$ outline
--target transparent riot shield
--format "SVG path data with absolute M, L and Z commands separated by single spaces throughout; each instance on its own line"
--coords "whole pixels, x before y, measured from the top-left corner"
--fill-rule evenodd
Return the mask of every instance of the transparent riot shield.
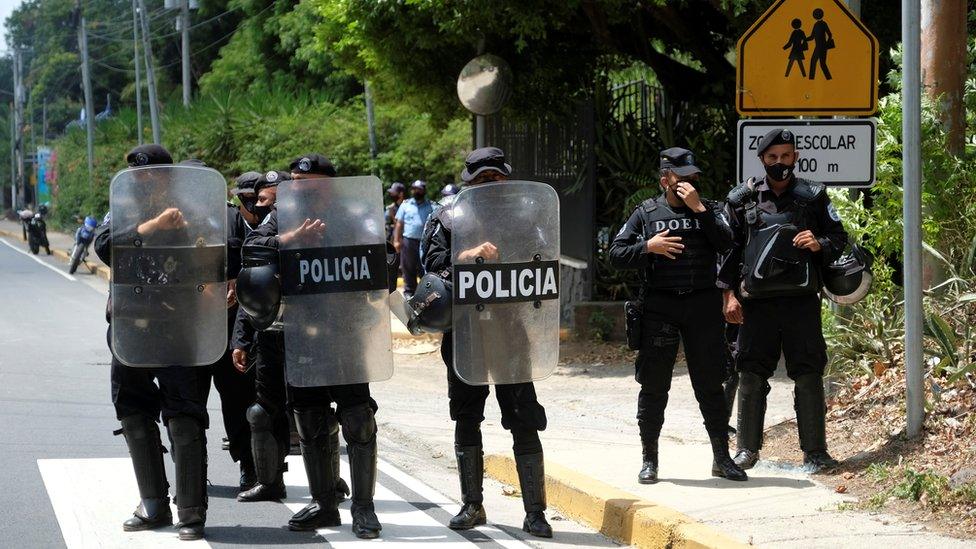
M 551 374 L 558 362 L 559 340 L 559 201 L 555 190 L 547 184 L 524 181 L 506 181 L 473 186 L 460 191 L 452 207 L 452 248 L 454 305 L 453 314 L 453 365 L 456 373 L 465 382 L 472 385 L 524 383 L 544 378 Z
M 393 373 L 391 326 L 381 181 L 373 176 L 297 180 L 282 182 L 278 187 L 277 206 L 287 380 L 293 386 L 329 386 L 373 382 L 389 379 Z
M 227 226 L 226 183 L 222 175 L 213 169 L 190 166 L 147 166 L 122 170 L 112 179 L 110 190 L 112 252 L 111 315 L 112 350 L 116 358 L 128 366 L 201 366 L 215 363 L 224 353 L 228 345 L 226 257 Z

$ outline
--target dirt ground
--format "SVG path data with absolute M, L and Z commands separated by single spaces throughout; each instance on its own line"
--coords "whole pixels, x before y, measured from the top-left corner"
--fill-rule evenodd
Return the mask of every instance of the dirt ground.
M 976 390 L 969 380 L 964 379 L 954 384 L 941 387 L 930 379 L 926 380 L 928 405 L 924 436 L 912 441 L 905 437 L 904 375 L 901 371 L 889 370 L 874 378 L 863 377 L 836 392 L 828 403 L 827 437 L 830 453 L 843 464 L 836 470 L 814 475 L 816 479 L 838 492 L 858 498 L 851 508 L 894 515 L 924 524 L 930 529 L 957 537 L 976 540 L 976 485 L 972 484 L 976 476 L 970 476 L 968 489 L 952 490 L 944 481 L 954 475 L 976 474 Z M 762 457 L 771 461 L 802 462 L 802 454 L 799 449 L 795 421 L 789 420 L 767 428 Z M 912 475 L 927 472 L 935 475 L 923 478 Z M 906 494 L 905 489 L 917 488 L 916 494 Z

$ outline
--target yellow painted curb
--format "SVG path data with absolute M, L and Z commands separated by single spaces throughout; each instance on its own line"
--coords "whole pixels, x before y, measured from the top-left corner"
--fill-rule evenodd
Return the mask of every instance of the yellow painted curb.
M 742 549 L 750 546 L 736 541 L 676 510 L 643 500 L 634 495 L 547 460 L 545 467 L 545 483 L 548 502 L 567 516 L 587 524 L 608 537 L 622 543 L 642 548 L 721 549 Z M 492 478 L 517 487 L 518 479 L 514 461 L 507 456 L 489 455 L 485 457 L 485 470 Z

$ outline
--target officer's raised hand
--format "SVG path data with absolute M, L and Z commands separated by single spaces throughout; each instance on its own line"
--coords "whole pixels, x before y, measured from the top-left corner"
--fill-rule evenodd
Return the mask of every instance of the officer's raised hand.
M 166 209 L 156 217 L 139 225 L 137 229 L 138 233 L 143 235 L 147 235 L 160 230 L 173 230 L 186 227 L 187 223 L 184 219 L 182 212 L 177 207 L 171 207 Z
M 468 261 L 480 257 L 488 261 L 496 260 L 498 257 L 498 248 L 490 242 L 486 242 L 474 248 L 460 252 L 458 256 L 458 261 Z
M 818 240 L 810 230 L 804 230 L 796 235 L 793 240 L 793 245 L 798 248 L 805 249 L 815 252 L 819 252 L 822 248 L 820 243 Z
M 297 239 L 304 240 L 309 240 L 321 237 L 325 231 L 325 223 L 319 219 L 313 220 L 306 218 L 300 226 L 294 230 L 283 233 L 279 236 L 279 242 L 283 245 L 287 244 Z
M 647 253 L 662 255 L 671 259 L 675 259 L 677 254 L 682 253 L 684 246 L 681 242 L 681 237 L 675 236 L 668 236 L 670 230 L 664 230 L 646 241 L 646 249 Z
M 680 198 L 689 209 L 699 213 L 704 212 L 706 208 L 700 199 L 698 192 L 694 187 L 691 182 L 682 180 L 672 187 L 673 192 Z

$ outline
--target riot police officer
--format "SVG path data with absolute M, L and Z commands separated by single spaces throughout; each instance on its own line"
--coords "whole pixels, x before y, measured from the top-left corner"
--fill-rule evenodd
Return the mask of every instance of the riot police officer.
M 375 513 L 373 499 L 377 472 L 376 403 L 371 397 L 368 383 L 325 387 L 297 387 L 289 384 L 285 387 L 288 406 L 293 412 L 300 437 L 300 445 L 313 501 L 289 520 L 289 529 L 303 531 L 341 524 L 337 507 L 338 465 L 338 432 L 340 423 L 347 444 L 352 478 L 352 531 L 358 538 L 369 539 L 378 537 L 382 527 Z M 277 210 L 272 210 L 266 221 L 246 238 L 244 256 L 246 262 L 252 249 L 270 251 L 274 256 L 273 261 L 277 263 L 278 250 L 288 239 L 301 237 L 302 233 L 321 233 L 325 226 L 320 220 L 310 221 L 293 231 L 279 235 Z M 285 354 L 284 338 L 281 331 L 264 331 L 258 335 L 258 365 L 267 373 L 273 372 L 276 378 L 284 380 Z M 290 165 L 290 176 L 294 179 L 318 179 L 337 176 L 332 162 L 320 154 L 309 154 L 295 159 Z M 272 422 L 276 416 L 263 412 L 264 421 Z M 259 404 L 263 373 L 259 369 Z M 333 402 L 338 406 L 335 413 L 330 406 Z
M 160 319 L 160 315 L 153 316 L 152 302 L 140 308 L 135 298 L 152 295 L 167 284 L 156 258 L 139 251 L 143 240 L 187 240 L 188 231 L 186 217 L 179 207 L 173 207 L 174 196 L 161 197 L 158 204 L 140 204 L 140 198 L 161 190 L 175 168 L 170 153 L 159 144 L 137 146 L 126 155 L 129 168 L 148 168 L 127 177 L 130 192 L 123 206 L 135 212 L 150 212 L 147 219 L 139 213 L 128 216 L 141 219 L 137 225 L 127 226 L 119 210 L 96 230 L 95 249 L 100 260 L 113 267 L 113 289 L 107 310 L 110 325 L 108 337 L 112 357 L 111 374 L 113 403 L 127 444 L 133 465 L 141 500 L 133 515 L 122 526 L 127 532 L 154 529 L 172 524 L 162 446 L 157 422 L 161 415 L 171 440 L 177 477 L 175 498 L 178 511 L 179 538 L 185 541 L 203 538 L 207 506 L 206 483 L 206 447 L 205 432 L 209 419 L 205 404 L 210 384 L 207 368 L 179 365 L 156 367 L 128 366 L 120 357 L 119 338 L 115 337 L 113 324 L 123 323 L 119 331 L 143 328 L 144 332 L 128 339 L 126 349 L 142 346 L 145 353 L 170 356 L 180 355 L 182 347 L 195 351 L 200 341 L 192 341 L 196 327 L 181 332 L 174 319 Z M 124 272 L 117 272 L 112 263 L 113 255 L 118 254 L 119 238 L 134 244 L 128 256 L 119 260 Z M 125 277 L 143 280 L 126 296 L 115 291 L 116 283 L 122 284 Z M 203 266 L 223 268 L 225 256 L 210 254 L 213 260 Z M 181 261 L 192 265 L 194 256 L 186 254 L 172 266 L 179 270 Z M 202 212 L 213 221 L 224 212 Z M 224 193 L 222 177 L 212 172 L 219 180 L 217 192 Z M 127 313 L 126 318 L 112 318 L 116 309 Z M 222 322 L 220 308 L 215 310 L 218 329 Z M 213 336 L 227 340 L 224 328 Z M 160 358 L 156 364 L 174 364 L 167 358 Z M 159 172 L 148 169 L 154 166 L 168 166 Z M 129 268 L 133 262 L 139 263 L 138 273 Z M 157 342 L 169 340 L 170 344 L 158 347 Z M 225 235 L 210 235 L 225 242 Z M 124 300 L 128 306 L 120 309 L 119 302 Z M 181 322 L 193 322 L 193 318 L 182 318 Z M 197 304 L 189 303 L 191 312 Z M 210 298 L 224 300 L 223 295 Z
M 228 331 L 230 335 L 227 351 L 220 361 L 210 367 L 213 383 L 220 396 L 222 417 L 227 437 L 226 447 L 234 461 L 240 463 L 240 474 L 239 491 L 243 492 L 252 488 L 257 481 L 251 450 L 250 430 L 245 413 L 255 400 L 254 371 L 241 372 L 235 368 L 232 356 L 235 338 L 234 333 L 236 319 L 239 313 L 235 285 L 236 279 L 241 267 L 241 249 L 255 216 L 251 211 L 256 201 L 255 185 L 261 174 L 254 172 L 247 172 L 236 178 L 233 193 L 241 202 L 240 206 L 227 202 L 228 252 L 227 266 L 229 287 L 228 298 Z M 238 337 L 254 338 L 252 333 L 240 333 Z
M 635 377 L 641 387 L 638 397 L 638 419 L 643 451 L 643 464 L 637 480 L 642 483 L 656 483 L 658 476 L 658 443 L 679 343 L 683 341 L 689 374 L 713 451 L 712 475 L 738 481 L 747 480 L 746 474 L 731 460 L 728 447 L 728 413 L 722 387 L 726 361 L 721 308 L 721 291 L 716 284 L 717 257 L 731 246 L 731 232 L 718 204 L 701 198 L 695 188 L 700 174 L 691 151 L 675 147 L 660 152 L 660 165 L 662 194 L 641 203 L 615 237 L 610 248 L 610 259 L 617 268 L 635 268 L 641 271 L 643 312 L 640 318 L 640 344 Z
M 489 394 L 489 385 L 470 385 L 460 378 L 454 368 L 454 349 L 452 333 L 448 331 L 442 339 L 441 354 L 447 368 L 448 392 L 451 419 L 455 422 L 455 448 L 463 502 L 461 510 L 449 523 L 450 528 L 460 530 L 486 524 L 486 514 L 483 504 L 483 477 L 484 469 L 481 424 L 484 420 L 484 407 Z M 495 391 L 502 415 L 502 427 L 512 432 L 513 448 L 526 515 L 523 524 L 523 530 L 535 536 L 552 538 L 552 530 L 544 514 L 546 507 L 543 449 L 538 433 L 546 428 L 547 420 L 544 407 L 538 402 L 533 382 L 496 384 Z M 424 268 L 429 273 L 440 273 L 449 278 L 452 265 L 452 207 L 441 207 L 431 218 L 425 230 L 423 248 Z M 486 183 L 508 179 L 512 171 L 500 148 L 486 147 L 474 151 L 467 156 L 461 176 L 467 188 Z M 467 251 L 468 256 L 497 257 L 498 249 L 487 241 L 477 249 Z M 528 346 L 528 342 L 522 341 L 517 345 Z
M 735 461 L 746 470 L 758 461 L 769 383 L 782 353 L 785 357 L 787 374 L 794 382 L 794 401 L 800 442 L 805 465 L 814 469 L 829 468 L 838 464 L 827 451 L 825 432 L 825 408 L 823 375 L 827 362 L 826 347 L 821 328 L 820 270 L 843 254 L 848 237 L 823 185 L 796 177 L 795 167 L 798 157 L 795 134 L 787 130 L 775 129 L 765 135 L 757 148 L 766 173 L 761 181 L 753 178 L 735 187 L 729 194 L 726 209 L 734 235 L 734 245 L 728 260 L 731 268 L 722 268 L 722 282 L 725 287 L 725 314 L 728 322 L 741 323 L 738 341 L 737 367 L 740 373 L 738 400 L 738 448 Z

